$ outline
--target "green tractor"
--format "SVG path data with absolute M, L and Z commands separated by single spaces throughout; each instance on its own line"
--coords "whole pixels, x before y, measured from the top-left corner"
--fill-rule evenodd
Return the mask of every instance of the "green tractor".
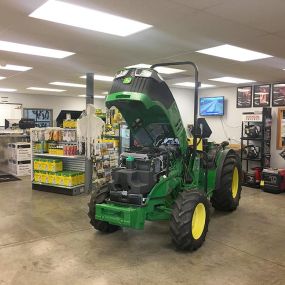
M 169 220 L 171 238 L 177 249 L 194 251 L 203 244 L 207 233 L 210 216 L 210 202 L 215 209 L 225 211 L 232 211 L 236 209 L 239 203 L 241 192 L 241 166 L 239 158 L 235 151 L 229 148 L 227 142 L 217 145 L 206 140 L 212 132 L 204 119 L 197 119 L 198 103 L 198 70 L 196 64 L 188 62 L 181 62 L 157 64 L 148 69 L 123 69 L 116 74 L 111 90 L 106 100 L 106 107 L 117 107 L 126 121 L 134 138 L 134 143 L 130 150 L 120 155 L 120 165 L 112 171 L 112 180 L 105 186 L 92 192 L 89 208 L 90 223 L 96 230 L 106 233 L 112 233 L 123 227 L 143 230 L 145 221 L 154 221 Z M 155 69 L 159 66 L 181 65 L 188 64 L 194 68 L 195 72 L 194 121 L 192 143 L 188 140 L 177 105 L 170 90 L 165 82 Z

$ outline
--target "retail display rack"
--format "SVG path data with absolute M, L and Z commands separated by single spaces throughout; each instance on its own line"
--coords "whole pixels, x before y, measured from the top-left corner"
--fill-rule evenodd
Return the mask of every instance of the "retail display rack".
M 271 113 L 271 108 L 264 108 L 259 112 L 247 112 L 243 113 L 242 117 L 241 140 L 241 160 L 243 168 L 244 179 L 243 184 L 247 186 L 260 188 L 261 175 L 263 168 L 270 168 L 270 160 L 271 156 L 270 152 L 272 116 Z
M 32 160 L 32 170 L 31 174 L 32 184 L 32 188 L 36 190 L 71 195 L 77 195 L 84 192 L 85 155 L 78 155 L 77 146 L 76 129 L 72 128 L 35 128 L 31 130 Z

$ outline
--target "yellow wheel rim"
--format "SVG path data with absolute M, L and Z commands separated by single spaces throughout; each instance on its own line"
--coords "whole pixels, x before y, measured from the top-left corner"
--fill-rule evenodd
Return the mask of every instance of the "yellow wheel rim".
M 237 167 L 235 167 L 233 172 L 232 183 L 232 188 L 231 186 L 232 192 L 232 197 L 235 198 L 236 198 L 238 192 L 239 184 L 239 173 Z
M 192 220 L 192 235 L 196 240 L 200 238 L 204 230 L 206 219 L 206 211 L 205 207 L 203 203 L 200 203 L 196 205 L 193 215 Z

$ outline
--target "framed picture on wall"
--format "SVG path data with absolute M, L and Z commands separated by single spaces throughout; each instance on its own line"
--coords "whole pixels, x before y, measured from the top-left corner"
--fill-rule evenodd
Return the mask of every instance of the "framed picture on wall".
M 266 107 L 270 106 L 270 102 L 271 86 L 270 84 L 266 84 L 262 85 L 256 85 L 254 86 L 253 99 L 253 107 Z
M 277 84 L 273 84 L 272 91 L 272 106 L 285 106 L 285 83 L 275 83 Z
M 252 107 L 252 86 L 246 86 L 244 87 L 238 87 L 237 90 L 237 102 L 236 107 L 239 108 L 248 108 Z

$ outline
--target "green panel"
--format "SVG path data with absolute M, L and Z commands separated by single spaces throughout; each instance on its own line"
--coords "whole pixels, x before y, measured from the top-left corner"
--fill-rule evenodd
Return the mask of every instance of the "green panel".
M 183 127 L 179 129 L 176 127 L 181 124 L 177 122 L 182 122 L 178 108 L 175 101 L 167 110 L 162 103 L 158 101 L 154 101 L 150 99 L 150 97 L 143 93 L 123 91 L 124 92 L 120 92 L 109 94 L 106 99 L 106 106 L 109 107 L 113 106 L 117 107 L 122 114 L 133 134 L 135 134 L 137 130 L 132 128 L 132 123 L 137 119 L 138 115 L 143 119 L 143 128 L 153 123 L 169 124 L 171 128 L 173 133 L 173 137 L 178 138 L 181 148 L 182 153 L 185 153 L 187 148 L 187 138 L 185 130 Z
M 145 220 L 145 207 L 137 207 L 126 205 L 125 206 L 121 205 L 116 205 L 111 203 L 109 204 L 104 203 L 102 204 L 96 204 L 96 219 L 108 222 L 114 225 L 118 225 L 124 227 L 128 227 L 136 229 L 143 229 Z

